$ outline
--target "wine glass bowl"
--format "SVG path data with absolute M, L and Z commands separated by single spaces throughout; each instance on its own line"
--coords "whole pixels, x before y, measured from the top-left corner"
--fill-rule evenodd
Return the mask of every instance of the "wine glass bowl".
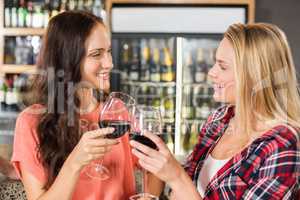
M 105 135 L 105 138 L 110 139 L 114 139 L 122 137 L 126 133 L 130 131 L 130 126 L 132 117 L 132 113 L 135 107 L 135 100 L 130 96 L 124 93 L 118 92 L 111 92 L 104 104 L 103 108 L 100 113 L 99 117 L 99 121 L 98 123 L 100 128 L 114 127 L 114 131 L 112 133 Z M 109 170 L 103 164 L 103 158 L 100 163 L 96 162 L 92 163 L 89 165 L 86 173 L 89 177 L 98 179 L 103 180 L 110 178 L 110 174 Z
M 137 105 L 133 113 L 133 118 L 131 125 L 131 130 L 130 139 L 134 140 L 154 149 L 158 149 L 155 143 L 143 134 L 147 131 L 147 132 L 151 132 L 153 134 L 160 135 L 162 132 L 162 124 L 161 115 L 159 109 L 157 107 Z
M 127 132 L 130 130 L 130 122 L 132 114 L 131 114 L 134 109 L 135 104 L 135 100 L 130 96 L 124 93 L 118 92 L 112 92 L 109 96 L 100 114 L 99 126 L 100 128 L 113 127 L 114 129 L 113 133 L 106 135 L 106 138 L 113 139 L 118 138 L 122 136 Z

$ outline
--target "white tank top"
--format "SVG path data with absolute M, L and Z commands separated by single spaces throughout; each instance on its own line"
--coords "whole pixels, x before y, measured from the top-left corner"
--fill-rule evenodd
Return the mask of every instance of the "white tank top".
M 199 175 L 197 182 L 197 189 L 201 196 L 202 197 L 204 197 L 205 191 L 207 186 L 211 180 L 218 171 L 220 169 L 231 159 L 219 160 L 218 160 L 214 158 L 209 154 L 207 159 L 205 160 L 202 168 Z

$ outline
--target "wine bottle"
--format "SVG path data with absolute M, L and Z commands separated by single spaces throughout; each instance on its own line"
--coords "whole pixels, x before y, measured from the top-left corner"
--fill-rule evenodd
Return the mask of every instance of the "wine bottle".
M 148 91 L 147 98 L 147 105 L 152 105 L 155 103 L 153 103 L 156 96 L 156 88 L 153 86 L 149 86 L 148 90 L 147 93 Z
M 120 63 L 121 63 L 120 69 L 122 70 L 122 75 L 121 73 L 122 79 L 123 80 L 127 80 L 129 79 L 130 71 L 129 56 L 130 58 L 130 49 L 129 42 L 127 41 L 122 41 L 121 44 L 122 48 L 121 55 L 121 59 Z
M 18 11 L 18 27 L 25 27 L 26 22 L 27 10 L 25 6 L 25 0 L 20 0 Z
M 174 119 L 175 109 L 175 88 L 173 87 L 169 87 L 165 88 L 166 91 L 164 101 L 164 117 L 168 119 Z
M 198 134 L 199 132 L 198 127 L 198 123 L 195 122 L 191 124 L 190 133 L 191 131 L 189 141 L 189 150 L 193 149 L 193 147 L 197 144 L 198 140 Z
M 198 48 L 197 53 L 196 65 L 194 77 L 194 82 L 198 83 L 202 83 L 206 81 L 206 79 L 208 67 L 207 63 L 205 62 L 204 51 L 206 51 L 202 48 Z
M 59 11 L 59 13 L 61 13 L 65 11 L 69 10 L 68 7 L 67 0 L 61 0 Z
M 84 1 L 82 0 L 78 0 L 77 9 L 78 10 L 84 10 Z
M 5 40 L 4 45 L 5 43 L 4 50 L 4 63 L 7 64 L 16 64 L 15 61 L 15 54 L 16 42 L 15 37 L 5 37 Z
M 103 10 L 101 0 L 95 0 L 94 3 L 92 10 L 93 14 L 99 17 L 103 17 L 101 14 L 102 8 Z
M 6 109 L 6 97 L 7 87 L 4 80 L 5 77 L 0 77 L 0 104 L 1 108 L 0 106 L 0 111 L 5 111 Z
M 145 39 L 142 39 L 141 42 L 141 72 L 140 77 L 141 81 L 149 81 L 150 79 L 150 67 L 149 63 L 150 57 L 150 49 L 148 43 L 149 42 Z
M 33 8 L 34 12 L 33 10 L 32 21 L 32 27 L 36 28 L 40 28 L 43 27 L 44 20 L 44 16 L 42 12 L 41 13 L 42 7 L 40 4 L 36 3 L 37 4 L 34 4 Z
M 159 48 L 155 47 L 152 52 L 152 56 L 150 58 L 150 63 L 149 61 L 150 69 L 150 80 L 154 82 L 160 82 L 160 66 L 159 62 L 160 54 Z
M 5 2 L 4 7 L 4 26 L 7 27 L 11 27 L 12 23 L 11 22 L 11 9 L 13 6 L 12 1 L 3 1 Z
M 184 139 L 182 141 L 182 147 L 186 154 L 187 151 L 188 153 L 189 148 L 190 150 L 190 145 L 189 143 L 191 135 L 190 129 L 188 124 L 184 123 L 181 126 L 181 135 L 182 137 L 180 138 Z
M 46 27 L 47 27 L 51 14 L 50 0 L 45 0 L 45 3 L 43 9 L 43 26 Z
M 186 83 L 192 83 L 193 81 L 193 72 L 195 67 L 192 59 L 192 55 L 191 52 L 187 52 L 185 59 L 183 73 L 183 82 Z
M 137 95 L 138 95 L 137 98 L 137 100 L 138 104 L 142 105 L 146 105 L 147 103 L 147 102 L 148 86 L 146 85 L 142 85 L 141 84 L 140 89 Z
M 28 12 L 26 16 L 26 27 L 32 27 L 33 9 L 33 3 L 32 1 L 28 1 L 27 4 L 27 10 Z
M 7 88 L 5 100 L 6 102 L 6 110 L 9 111 L 13 111 L 12 104 L 13 106 L 13 81 L 12 77 L 8 77 L 6 80 Z
M 161 87 L 155 88 L 157 87 L 153 87 L 153 92 L 154 96 L 152 104 L 152 106 L 156 107 L 160 107 L 161 105 L 162 87 L 161 89 Z
M 18 14 L 17 9 L 18 11 L 18 2 L 17 0 L 13 0 L 13 5 L 11 9 L 11 26 L 13 27 L 17 27 L 18 25 Z
M 172 58 L 169 49 L 166 47 L 164 47 L 163 50 L 163 58 L 162 67 L 161 80 L 167 82 L 173 81 L 175 77 L 175 74 L 172 68 Z
M 140 75 L 139 68 L 140 70 L 139 63 L 139 46 L 138 41 L 134 40 L 133 42 L 132 40 L 132 56 L 130 62 L 130 70 L 129 79 L 132 81 L 138 81 L 139 79 L 139 73 Z
M 11 99 L 11 105 L 12 111 L 16 112 L 20 109 L 18 109 L 18 104 L 20 100 L 19 98 L 20 94 L 19 96 L 18 80 L 18 75 L 14 75 L 13 78 L 12 90 Z
M 194 87 L 193 94 L 193 102 L 195 110 L 195 118 L 200 119 L 202 118 L 201 105 L 202 107 L 202 92 L 200 92 L 204 89 L 203 88 L 199 86 L 200 87 Z
M 69 0 L 69 5 L 68 3 L 69 7 L 69 11 L 70 9 L 71 11 L 76 9 L 77 4 L 76 6 L 77 1 L 73 0 Z
M 51 0 L 53 1 L 49 1 L 52 3 L 51 8 L 52 8 L 51 13 L 51 17 L 53 17 L 57 15 L 58 13 L 59 15 L 60 5 L 59 0 Z
M 15 64 L 19 65 L 22 64 L 26 64 L 26 58 L 24 62 L 24 50 L 26 47 L 23 40 L 20 36 L 18 36 L 14 39 L 16 40 L 15 52 L 14 50 L 15 58 Z
M 192 91 L 191 93 L 192 88 L 188 86 L 184 86 L 183 90 L 183 94 L 182 111 L 182 117 L 186 119 L 193 119 L 194 115 L 194 110 L 192 102 L 193 102 L 192 95 Z
M 171 152 L 174 152 L 174 138 L 173 125 L 169 123 L 168 123 L 165 125 L 166 129 L 165 127 L 166 132 L 165 133 L 166 137 L 166 141 L 165 142 Z
M 93 0 L 85 0 L 85 2 L 84 6 L 86 11 L 91 12 L 92 12 L 93 8 Z

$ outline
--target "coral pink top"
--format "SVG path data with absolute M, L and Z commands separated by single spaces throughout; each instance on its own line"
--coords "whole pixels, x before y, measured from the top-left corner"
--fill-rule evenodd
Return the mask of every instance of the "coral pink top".
M 112 148 L 112 150 L 105 155 L 104 158 L 103 164 L 109 168 L 111 177 L 104 181 L 89 178 L 84 172 L 84 169 L 82 170 L 76 185 L 73 195 L 73 200 L 118 200 L 129 199 L 129 196 L 135 193 L 135 184 L 133 171 L 136 159 L 133 158 L 129 144 L 129 138 L 127 134 L 120 138 L 120 143 Z M 37 114 L 44 109 L 42 105 L 36 104 L 27 108 L 19 115 L 16 123 L 14 143 L 12 162 L 20 178 L 23 179 L 20 170 L 20 164 L 37 179 L 41 182 L 45 184 L 47 175 L 43 167 L 38 158 L 37 148 L 39 143 L 36 130 L 39 120 L 40 114 Z M 101 108 L 100 107 L 90 113 L 81 115 L 80 119 L 84 119 L 94 123 L 98 121 L 98 114 Z

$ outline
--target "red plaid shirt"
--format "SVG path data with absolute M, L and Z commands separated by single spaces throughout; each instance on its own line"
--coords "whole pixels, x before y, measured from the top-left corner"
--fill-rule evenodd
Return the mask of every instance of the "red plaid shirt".
M 265 200 L 274 199 L 297 199 L 296 193 L 299 189 L 300 173 L 300 147 L 298 138 L 290 127 L 283 125 L 279 125 L 269 130 L 254 141 L 240 153 L 231 158 L 217 173 L 212 179 L 208 185 L 205 192 L 204 199 L 226 199 L 230 200 L 237 199 L 261 199 Z M 197 185 L 198 176 L 205 160 L 216 144 L 216 142 L 222 135 L 227 127 L 230 120 L 234 115 L 234 107 L 224 106 L 215 111 L 202 126 L 200 131 L 198 143 L 188 158 L 184 167 L 192 179 L 195 185 Z

